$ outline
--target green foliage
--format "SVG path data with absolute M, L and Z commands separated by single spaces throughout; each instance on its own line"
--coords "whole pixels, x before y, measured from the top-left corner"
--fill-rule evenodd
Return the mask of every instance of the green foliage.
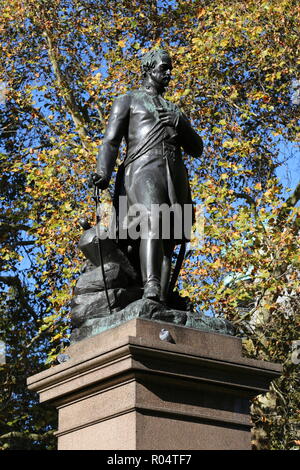
M 55 419 L 51 411 L 36 404 L 36 398 L 25 389 L 25 377 L 54 364 L 58 352 L 67 343 L 69 333 L 68 304 L 82 259 L 76 248 L 80 232 L 77 222 L 82 213 L 93 218 L 93 204 L 87 186 L 87 176 L 95 167 L 97 148 L 100 144 L 110 107 L 115 96 L 138 84 L 140 75 L 139 55 L 154 46 L 166 47 L 174 58 L 173 80 L 167 95 L 191 117 L 204 139 L 205 150 L 201 158 L 186 161 L 191 180 L 194 200 L 201 206 L 204 219 L 203 242 L 186 261 L 181 276 L 182 293 L 189 295 L 198 310 L 227 317 L 238 326 L 247 356 L 284 363 L 284 376 L 270 389 L 270 396 L 260 397 L 253 403 L 254 441 L 255 448 L 290 449 L 300 445 L 295 430 L 299 415 L 299 401 L 297 367 L 291 360 L 292 342 L 299 339 L 299 185 L 287 198 L 286 190 L 274 176 L 275 169 L 284 162 L 278 142 L 299 143 L 299 109 L 291 104 L 291 83 L 299 78 L 299 5 L 295 0 L 271 0 L 167 1 L 113 0 L 100 2 L 93 0 L 9 0 L 0 5 L 0 66 L 3 83 L 0 99 L 2 213 L 0 237 L 2 275 L 0 281 L 3 291 L 0 301 L 2 315 L 0 331 L 8 346 L 8 362 L 0 367 L 4 387 L 0 431 L 1 448 L 52 448 Z M 109 203 L 110 195 L 107 190 L 105 197 Z

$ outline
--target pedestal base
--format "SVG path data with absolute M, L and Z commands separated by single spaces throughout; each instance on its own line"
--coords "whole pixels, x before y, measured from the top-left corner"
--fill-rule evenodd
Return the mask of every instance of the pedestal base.
M 28 386 L 39 393 L 41 402 L 48 401 L 57 407 L 59 415 L 58 436 L 58 450 L 193 450 L 250 449 L 250 434 L 249 399 L 268 390 L 269 383 L 281 374 L 281 365 L 243 358 L 241 354 L 241 340 L 235 337 L 201 331 L 181 326 L 141 319 L 136 319 L 70 346 L 66 352 L 70 356 L 70 360 L 29 378 Z M 172 342 L 160 340 L 159 335 L 163 328 L 169 331 Z

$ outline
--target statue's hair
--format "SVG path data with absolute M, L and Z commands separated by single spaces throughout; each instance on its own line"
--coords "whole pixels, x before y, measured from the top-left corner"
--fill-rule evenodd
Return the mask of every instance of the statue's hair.
M 159 60 L 163 57 L 169 57 L 167 58 L 171 60 L 171 58 L 169 54 L 166 50 L 160 49 L 153 49 L 148 52 L 142 56 L 141 60 L 142 72 L 144 78 L 148 71 L 152 69 Z

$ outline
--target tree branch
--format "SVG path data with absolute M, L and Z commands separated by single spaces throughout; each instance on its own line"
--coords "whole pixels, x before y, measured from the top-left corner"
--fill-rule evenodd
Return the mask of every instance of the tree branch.
M 32 307 L 29 304 L 26 298 L 25 293 L 25 289 L 20 280 L 18 276 L 8 276 L 2 275 L 4 276 L 0 276 L 0 282 L 17 289 L 19 296 L 20 301 L 20 305 L 28 311 L 32 316 L 37 323 L 38 319 L 36 313 Z
M 25 110 L 33 114 L 39 118 L 44 124 L 56 134 L 61 133 L 58 128 L 49 121 L 43 114 L 40 110 L 36 108 L 31 104 L 27 103 L 25 107 L 24 105 L 24 110 Z
M 15 224 L 7 222 L 3 222 L 2 224 L 1 222 L 1 227 L 0 231 L 3 232 L 12 232 L 25 231 L 29 231 L 31 227 L 27 225 L 23 224 Z
M 300 182 L 299 182 L 292 195 L 288 198 L 286 202 L 287 206 L 291 208 L 295 206 L 300 199 Z
M 293 193 L 286 201 L 286 206 L 282 207 L 277 217 L 277 222 L 278 226 L 282 226 L 286 217 L 288 217 L 291 211 L 296 205 L 300 199 L 300 182 L 299 182 L 295 189 Z
M 76 102 L 73 92 L 68 82 L 59 65 L 58 53 L 54 44 L 53 40 L 48 31 L 44 31 L 43 34 L 47 41 L 49 58 L 53 68 L 57 81 L 62 93 L 67 108 L 72 117 L 73 121 L 84 146 L 85 146 L 85 141 L 88 136 L 85 127 L 88 123 L 81 112 L 79 107 Z

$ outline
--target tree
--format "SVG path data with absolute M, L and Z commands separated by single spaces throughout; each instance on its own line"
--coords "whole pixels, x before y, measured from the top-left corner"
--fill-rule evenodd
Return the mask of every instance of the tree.
M 7 155 L 1 155 L 1 183 L 2 189 L 1 244 L 2 248 L 0 285 L 1 285 L 0 303 L 1 307 L 0 333 L 5 349 L 4 353 L 5 361 L 0 365 L 1 389 L 0 420 L 1 449 L 23 449 L 54 448 L 53 429 L 56 422 L 56 417 L 53 411 L 48 407 L 40 406 L 36 397 L 26 389 L 26 377 L 42 367 L 47 357 L 51 335 L 47 337 L 47 329 L 41 327 L 48 303 L 45 295 L 40 292 L 36 285 L 43 286 L 39 281 L 39 273 L 35 274 L 32 261 L 34 241 L 32 237 L 22 235 L 29 232 L 30 227 L 27 219 L 26 200 L 23 195 L 25 179 L 23 175 L 16 175 L 8 172 Z M 25 252 L 28 259 L 28 265 L 20 269 L 21 259 Z M 12 213 L 13 206 L 18 206 L 19 210 Z M 36 295 L 40 299 L 36 308 Z M 30 286 L 27 280 L 31 277 Z
M 297 364 L 292 363 L 292 346 L 299 336 L 299 260 L 296 255 L 299 245 L 299 185 L 287 197 L 286 190 L 275 177 L 275 170 L 282 163 L 280 142 L 299 143 L 299 109 L 291 100 L 291 88 L 300 75 L 297 61 L 299 8 L 295 0 L 275 0 L 256 2 L 252 0 L 163 1 L 115 0 L 99 2 L 95 0 L 10 0 L 0 6 L 2 99 L 0 104 L 1 118 L 2 221 L 1 240 L 2 329 L 11 356 L 1 370 L 12 394 L 18 393 L 24 397 L 23 407 L 4 408 L 3 419 L 7 421 L 1 432 L 3 446 L 43 446 L 42 436 L 54 425 L 48 416 L 44 420 L 23 409 L 34 400 L 25 390 L 23 378 L 10 372 L 15 369 L 29 367 L 27 358 L 32 357 L 27 375 L 40 370 L 47 354 L 47 367 L 55 362 L 57 354 L 69 339 L 68 304 L 82 259 L 76 248 L 79 232 L 78 220 L 82 213 L 93 219 L 93 203 L 87 188 L 87 177 L 95 166 L 97 148 L 100 144 L 111 103 L 115 96 L 139 83 L 139 55 L 153 47 L 160 46 L 168 49 L 174 59 L 174 79 L 167 95 L 188 114 L 204 138 L 205 150 L 201 158 L 186 162 L 192 182 L 193 198 L 202 209 L 204 221 L 203 243 L 190 252 L 180 278 L 181 294 L 189 296 L 199 311 L 227 317 L 235 324 L 244 340 L 245 353 L 254 357 L 283 362 L 285 366 L 283 377 L 270 391 L 273 405 L 257 401 L 253 419 L 267 448 L 292 448 L 300 443 L 293 430 L 299 411 L 299 395 L 297 391 Z M 25 414 L 23 431 L 27 444 L 7 434 L 19 428 Z M 24 344 L 10 331 L 21 331 Z M 35 423 L 41 431 L 31 438 Z M 16 353 L 24 359 L 15 364 Z M 108 190 L 104 199 L 111 200 Z

